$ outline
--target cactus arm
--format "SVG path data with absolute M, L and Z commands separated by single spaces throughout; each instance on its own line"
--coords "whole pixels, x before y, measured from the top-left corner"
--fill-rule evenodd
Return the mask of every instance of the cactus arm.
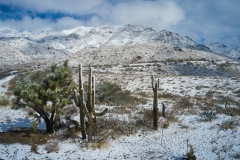
M 74 90 L 74 96 L 73 94 L 74 98 L 74 101 L 76 106 L 79 106 L 78 95 L 77 90 Z
M 92 111 L 95 112 L 95 76 L 92 76 Z
M 83 102 L 83 106 L 82 110 L 83 108 L 83 113 L 86 115 L 88 115 L 87 106 L 86 108 L 86 104 L 87 103 Z
M 88 112 L 92 112 L 92 69 L 91 66 L 89 71 L 88 86 L 88 91 L 87 104 L 86 103 L 87 107 Z
M 83 88 L 83 84 L 82 73 L 82 65 L 80 63 L 79 68 L 79 91 L 81 87 L 82 88 Z
M 154 76 L 152 74 L 151 79 L 151 83 L 153 89 L 154 87 Z

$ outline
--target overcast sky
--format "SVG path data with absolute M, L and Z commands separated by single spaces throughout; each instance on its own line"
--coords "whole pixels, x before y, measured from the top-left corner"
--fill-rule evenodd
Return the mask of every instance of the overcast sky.
M 82 25 L 83 26 L 98 26 L 107 25 L 112 26 L 128 24 L 139 24 L 145 27 L 150 27 L 157 31 L 166 30 L 174 32 L 184 36 L 188 36 L 198 43 L 207 44 L 211 42 L 219 42 L 225 44 L 231 48 L 240 47 L 240 0 L 0 0 L 0 27 L 7 27 L 19 30 L 40 30 L 48 28 L 59 30 L 68 29 Z

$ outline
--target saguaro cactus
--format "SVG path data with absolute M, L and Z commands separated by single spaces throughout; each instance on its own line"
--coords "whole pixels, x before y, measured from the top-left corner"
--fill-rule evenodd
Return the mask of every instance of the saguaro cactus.
M 155 82 L 153 74 L 152 76 L 152 87 L 154 95 L 153 106 L 153 129 L 156 130 L 157 130 L 158 126 L 158 94 L 159 82 L 159 78 L 157 82 Z
M 162 103 L 162 117 L 166 118 L 165 117 L 165 111 L 166 107 L 164 103 Z
M 88 141 L 92 141 L 92 136 L 96 122 L 96 116 L 102 116 L 107 113 L 108 109 L 107 108 L 103 111 L 99 113 L 98 114 L 95 110 L 95 78 L 92 74 L 92 68 L 89 69 L 88 87 L 87 98 L 87 103 L 84 102 L 84 93 L 83 84 L 82 71 L 82 67 L 83 66 L 79 65 L 79 88 L 80 92 L 78 94 L 75 90 L 75 96 L 74 101 L 75 99 L 75 103 L 80 109 L 80 118 L 82 137 L 84 139 L 86 139 L 85 127 L 85 123 L 84 118 L 86 114 L 88 118 L 89 129 L 88 127 Z
M 84 109 L 86 105 L 84 101 L 84 91 L 83 86 L 82 69 L 82 65 L 79 65 L 79 88 L 77 92 L 75 89 L 74 100 L 77 107 L 78 105 L 80 112 L 80 125 L 81 129 L 82 139 L 86 139 L 85 125 L 85 121 L 84 116 L 85 118 Z

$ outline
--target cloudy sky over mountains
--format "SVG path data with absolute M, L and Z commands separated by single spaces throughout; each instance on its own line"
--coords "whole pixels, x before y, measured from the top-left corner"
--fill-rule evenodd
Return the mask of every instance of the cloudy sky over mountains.
M 0 26 L 21 30 L 38 30 L 50 28 L 58 30 L 69 29 L 80 25 L 85 26 L 98 26 L 107 25 L 111 26 L 129 24 L 139 24 L 145 27 L 151 27 L 157 31 L 166 30 L 178 33 L 182 35 L 188 36 L 199 43 L 207 44 L 216 41 L 223 43 L 232 48 L 239 46 L 240 48 L 240 20 L 239 22 L 240 12 L 239 8 L 240 4 L 240 0 L 0 0 Z

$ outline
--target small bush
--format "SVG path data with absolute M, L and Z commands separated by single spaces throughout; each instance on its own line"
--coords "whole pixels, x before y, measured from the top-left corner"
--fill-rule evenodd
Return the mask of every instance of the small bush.
M 211 111 L 207 110 L 206 110 L 200 114 L 201 119 L 199 120 L 204 121 L 211 121 L 217 118 L 216 116 L 216 112 Z
M 240 107 L 236 108 L 228 108 L 230 107 L 224 108 L 220 106 L 216 106 L 216 109 L 217 113 L 221 114 L 225 114 L 231 116 L 240 116 Z
M 171 93 L 167 93 L 163 92 L 165 93 L 160 93 L 158 94 L 158 98 L 163 99 L 170 99 L 170 100 L 179 98 L 180 96 L 179 95 L 175 95 Z
M 9 99 L 4 97 L 0 97 L 0 106 L 6 106 L 10 105 L 10 100 Z
M 13 91 L 15 88 L 16 83 L 17 79 L 17 77 L 15 77 L 11 79 L 8 83 L 8 91 Z
M 36 122 L 32 122 L 31 124 L 31 128 L 32 127 L 34 132 L 37 132 L 38 128 L 38 124 Z
M 59 145 L 57 141 L 53 142 L 50 142 L 46 144 L 46 148 L 44 149 L 46 149 L 48 153 L 54 152 L 58 152 L 59 150 Z
M 65 118 L 68 120 L 70 120 L 71 116 L 74 114 L 78 113 L 78 107 L 74 106 L 75 105 L 71 105 L 66 107 L 63 109 L 63 110 L 65 114 Z
M 176 109 L 181 109 L 179 110 L 184 109 L 188 109 L 193 108 L 193 103 L 190 102 L 190 98 L 188 97 L 182 97 L 176 101 L 173 107 Z
M 131 92 L 126 90 L 124 91 L 122 90 L 120 86 L 114 83 L 104 82 L 102 82 L 96 85 L 96 91 L 95 89 L 96 95 L 96 101 L 101 102 L 109 102 L 113 104 L 118 105 L 133 104 L 135 102 L 132 96 L 131 97 Z
M 235 118 L 232 118 L 223 122 L 222 123 L 220 126 L 220 129 L 223 130 L 228 130 L 228 129 L 232 130 L 236 128 L 238 125 L 239 127 L 240 122 L 239 124 L 240 120 Z
M 186 160 L 196 160 L 196 156 L 194 154 L 194 150 L 192 146 L 193 145 L 190 145 L 190 149 L 186 154 Z
M 178 120 L 178 118 L 177 118 L 174 110 L 170 110 L 172 111 L 166 112 L 166 117 L 168 122 L 177 122 Z
M 137 94 L 144 98 L 148 97 L 148 94 L 145 92 L 140 92 Z
M 28 115 L 33 116 L 34 114 L 34 112 L 32 110 L 28 112 Z

